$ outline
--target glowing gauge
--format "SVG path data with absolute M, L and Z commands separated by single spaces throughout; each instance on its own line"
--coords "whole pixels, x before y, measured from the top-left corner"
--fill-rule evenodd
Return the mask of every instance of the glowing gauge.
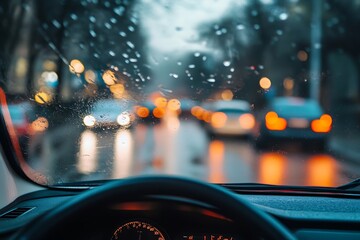
M 135 240 L 133 239 L 140 240 L 166 240 L 163 233 L 162 233 L 155 227 L 147 223 L 139 221 L 133 221 L 124 224 L 116 229 L 117 230 L 113 233 L 112 240 Z

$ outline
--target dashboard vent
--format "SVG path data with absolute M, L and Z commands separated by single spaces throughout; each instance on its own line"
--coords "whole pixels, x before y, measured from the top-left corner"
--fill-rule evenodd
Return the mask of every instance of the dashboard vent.
M 13 219 L 11 218 L 16 218 L 23 215 L 28 212 L 32 210 L 33 209 L 35 208 L 33 207 L 17 207 L 19 208 L 15 208 L 1 215 L 0 214 L 0 218 L 8 218 Z

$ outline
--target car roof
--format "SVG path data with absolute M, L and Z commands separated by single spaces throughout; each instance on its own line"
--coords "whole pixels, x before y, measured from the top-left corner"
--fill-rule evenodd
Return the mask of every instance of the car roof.
M 213 103 L 213 106 L 212 106 L 214 110 L 223 109 L 229 109 L 246 111 L 250 111 L 250 105 L 247 101 L 243 100 L 236 100 L 226 101 L 220 100 L 222 101 L 217 101 Z
M 270 107 L 280 115 L 286 117 L 307 117 L 311 118 L 320 116 L 323 112 L 323 111 L 318 101 L 313 99 L 302 98 L 296 97 L 278 97 L 273 100 Z

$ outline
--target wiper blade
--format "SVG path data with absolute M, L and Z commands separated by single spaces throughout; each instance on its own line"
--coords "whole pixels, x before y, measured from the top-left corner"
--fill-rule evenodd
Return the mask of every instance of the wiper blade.
M 360 190 L 360 178 L 358 178 L 350 182 L 345 184 L 338 187 L 337 188 L 337 189 L 344 190 Z

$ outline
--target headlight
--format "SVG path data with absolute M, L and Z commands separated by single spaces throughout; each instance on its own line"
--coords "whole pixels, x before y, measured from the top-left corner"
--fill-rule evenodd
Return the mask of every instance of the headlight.
M 119 115 L 118 115 L 117 119 L 117 123 L 121 126 L 126 127 L 124 126 L 129 126 L 131 122 L 131 118 L 129 113 L 128 112 L 124 112 L 122 113 Z
M 85 125 L 85 126 L 89 127 L 93 127 L 95 124 L 96 120 L 93 116 L 89 115 L 88 115 L 84 117 L 83 122 Z

